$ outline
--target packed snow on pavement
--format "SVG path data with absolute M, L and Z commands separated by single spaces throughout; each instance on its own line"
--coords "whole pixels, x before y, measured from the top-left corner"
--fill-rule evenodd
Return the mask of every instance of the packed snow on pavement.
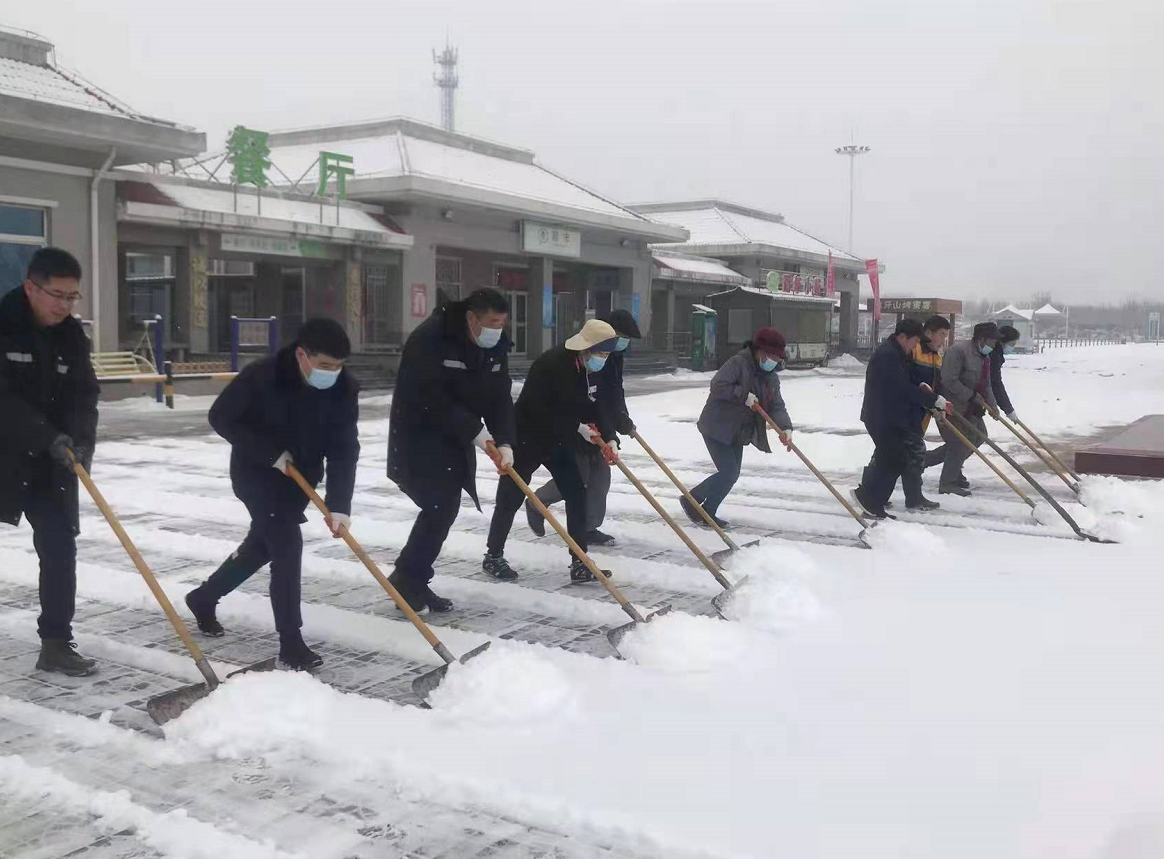
M 433 587 L 458 603 L 453 613 L 429 619 L 455 654 L 492 640 L 487 653 L 451 670 L 425 710 L 408 690 L 411 679 L 440 661 L 317 515 L 304 528 L 304 635 L 327 660 L 319 674 L 241 674 L 159 731 L 141 713 L 145 698 L 200 678 L 96 508 L 83 499 L 76 630 L 82 651 L 102 662 L 93 678 L 48 677 L 34 672 L 37 564 L 28 527 L 0 531 L 0 843 L 6 856 L 61 856 L 86 846 L 100 857 L 626 856 L 821 857 L 1032 857 L 1124 859 L 1164 855 L 1164 629 L 1159 557 L 1164 549 L 1164 483 L 1085 477 L 1086 510 L 1060 481 L 1041 467 L 1035 472 L 1062 504 L 1119 544 L 1083 543 L 1061 522 L 1042 523 L 975 458 L 966 465 L 974 497 L 941 496 L 941 509 L 877 526 L 867 550 L 855 543 L 858 526 L 793 455 L 747 450 L 742 478 L 719 512 L 736 526 L 735 539 L 764 538 L 732 559 L 727 576 L 743 582 L 720 621 L 710 607 L 720 587 L 621 475 L 615 474 L 606 527 L 620 543 L 594 553 L 636 605 L 676 608 L 625 639 L 617 660 L 604 634 L 627 619 L 598 584 L 569 586 L 562 544 L 529 533 L 520 514 L 506 555 L 523 576 L 515 585 L 487 580 L 479 568 L 497 475 L 478 462 L 484 513 L 464 505 Z M 181 597 L 237 545 L 249 520 L 229 489 L 227 445 L 208 430 L 206 436 L 108 441 L 98 447 L 93 476 L 187 620 Z M 1164 349 L 1126 345 L 1012 356 L 1005 367 L 1007 387 L 1023 420 L 1053 443 L 1164 411 Z M 862 367 L 784 373 L 783 390 L 801 450 L 847 492 L 873 449 L 859 422 Z M 384 477 L 387 420 L 372 416 L 361 422 L 362 454 L 351 530 L 386 570 L 407 536 L 415 508 Z M 694 424 L 707 393 L 704 378 L 628 401 L 641 434 L 689 486 L 708 474 L 711 463 Z M 220 673 L 274 653 L 265 571 L 219 605 L 227 637 L 201 642 Z M 632 440 L 623 460 L 684 524 L 673 486 Z M 1000 424 L 987 420 L 991 435 L 1024 465 L 1039 465 Z M 714 532 L 689 529 L 706 552 L 724 548 Z M 113 403 L 103 413 L 144 408 Z

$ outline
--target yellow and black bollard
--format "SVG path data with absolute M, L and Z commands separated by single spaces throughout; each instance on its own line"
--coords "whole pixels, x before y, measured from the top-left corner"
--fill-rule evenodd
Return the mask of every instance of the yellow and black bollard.
M 166 361 L 164 365 L 165 374 L 164 393 L 166 407 L 172 410 L 174 407 L 174 382 L 172 362 Z

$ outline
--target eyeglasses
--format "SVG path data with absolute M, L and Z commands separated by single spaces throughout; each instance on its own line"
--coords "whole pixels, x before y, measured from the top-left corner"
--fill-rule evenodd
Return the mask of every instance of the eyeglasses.
M 83 295 L 79 292 L 63 293 L 50 290 L 32 281 L 34 286 L 39 290 L 54 300 L 61 303 L 74 304 L 82 299 Z

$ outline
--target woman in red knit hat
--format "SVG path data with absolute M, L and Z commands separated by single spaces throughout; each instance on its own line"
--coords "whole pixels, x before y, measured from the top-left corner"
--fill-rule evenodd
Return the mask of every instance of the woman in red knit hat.
M 712 379 L 708 399 L 698 422 L 698 426 L 717 471 L 693 489 L 691 494 L 722 528 L 729 524 L 717 516 L 718 508 L 739 478 L 744 447 L 751 443 L 766 453 L 771 453 L 766 434 L 767 424 L 755 409 L 761 406 L 789 439 L 793 427 L 780 392 L 779 374 L 786 358 L 786 342 L 782 333 L 772 327 L 761 327 L 738 353 L 727 360 Z M 705 521 L 685 497 L 679 501 L 685 513 L 694 524 L 703 525 Z

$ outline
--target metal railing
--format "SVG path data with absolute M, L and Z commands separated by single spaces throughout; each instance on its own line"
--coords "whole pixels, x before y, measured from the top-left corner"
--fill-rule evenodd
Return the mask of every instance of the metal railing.
M 1128 343 L 1126 338 L 1115 338 L 1062 337 L 1058 338 L 1036 338 L 1035 342 L 1038 352 L 1051 348 L 1059 348 L 1081 346 L 1117 345 Z

